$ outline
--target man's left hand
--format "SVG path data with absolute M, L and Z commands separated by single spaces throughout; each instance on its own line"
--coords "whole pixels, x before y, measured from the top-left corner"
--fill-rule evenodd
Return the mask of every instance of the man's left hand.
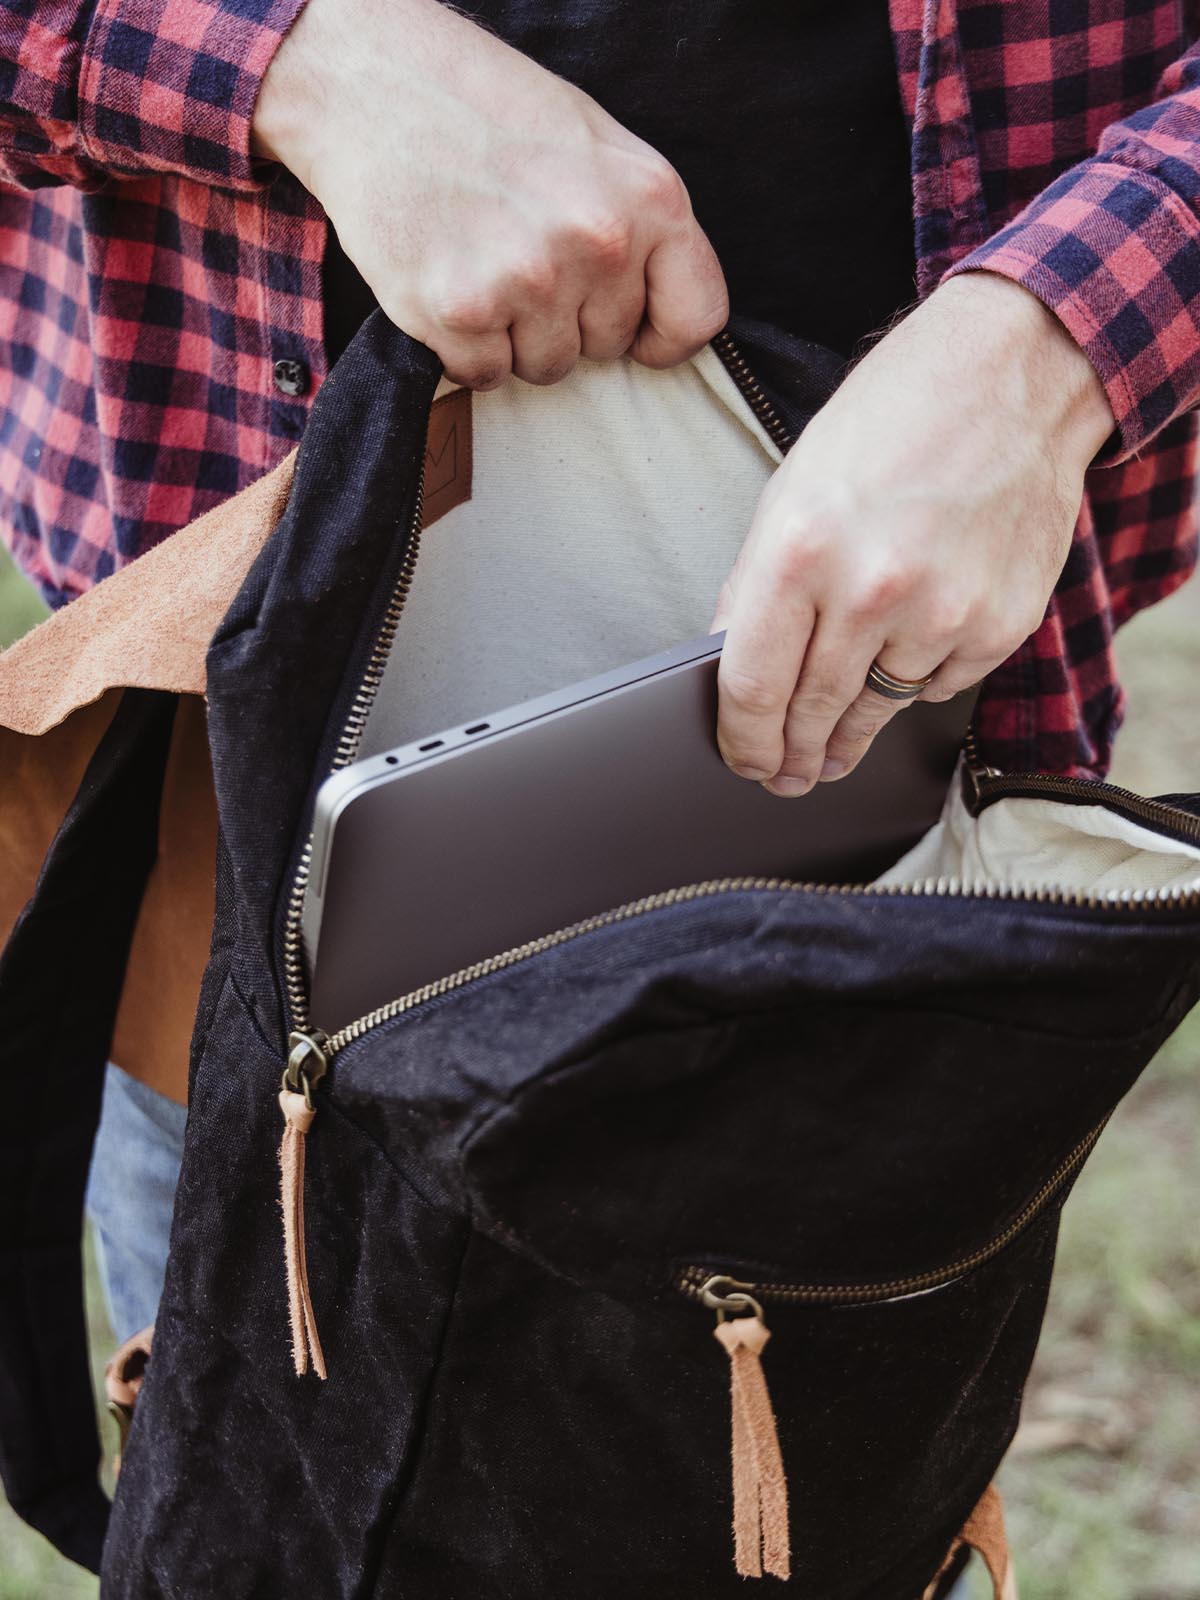
M 853 769 L 878 731 L 904 704 L 864 687 L 871 664 L 907 683 L 933 675 L 921 699 L 946 700 L 999 665 L 1040 625 L 1069 548 L 1082 497 L 1085 470 L 1113 429 L 1112 412 L 1094 368 L 1058 321 L 1026 289 L 998 275 L 978 271 L 949 281 L 872 349 L 806 429 L 765 490 L 746 541 L 720 598 L 712 629 L 728 629 L 720 670 L 719 744 L 729 766 L 781 796 L 795 796 Z

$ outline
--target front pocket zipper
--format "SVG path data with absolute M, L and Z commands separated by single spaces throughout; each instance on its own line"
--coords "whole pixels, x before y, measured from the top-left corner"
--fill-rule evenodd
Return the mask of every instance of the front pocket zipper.
M 740 1281 L 712 1265 L 695 1264 L 684 1267 L 674 1284 L 680 1293 L 713 1309 L 718 1304 L 720 1295 L 730 1292 L 753 1297 L 755 1302 L 791 1306 L 837 1306 L 864 1305 L 900 1299 L 945 1287 L 987 1263 L 1013 1243 L 1038 1217 L 1086 1161 L 1108 1122 L 1107 1118 L 1075 1146 L 1015 1217 L 984 1245 L 937 1268 L 905 1277 L 862 1283 L 830 1283 L 763 1281 Z
M 786 1478 L 774 1412 L 761 1362 L 762 1350 L 771 1336 L 765 1320 L 763 1305 L 832 1307 L 884 1303 L 938 1290 L 958 1280 L 996 1257 L 1036 1220 L 1086 1160 L 1106 1124 L 1102 1123 L 1074 1148 L 1016 1216 L 985 1245 L 938 1268 L 905 1277 L 854 1284 L 743 1280 L 708 1265 L 687 1265 L 673 1283 L 678 1292 L 716 1313 L 715 1336 L 729 1355 L 731 1366 L 731 1456 L 735 1567 L 741 1576 L 760 1577 L 765 1573 L 785 1579 L 791 1575 Z

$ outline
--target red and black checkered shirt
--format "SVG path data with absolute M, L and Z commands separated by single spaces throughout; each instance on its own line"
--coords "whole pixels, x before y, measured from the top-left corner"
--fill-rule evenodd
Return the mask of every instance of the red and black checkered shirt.
M 320 207 L 286 174 L 270 182 L 250 161 L 250 121 L 261 76 L 304 0 L 0 0 L 0 521 L 18 559 L 55 605 L 80 592 L 271 467 L 299 438 L 323 370 L 321 268 L 327 228 Z M 889 0 L 903 100 L 912 126 L 915 227 L 920 289 L 927 294 L 949 272 L 983 267 L 1018 279 L 1055 311 L 1098 368 L 1117 420 L 1116 439 L 1094 470 L 1071 554 L 1040 631 L 987 682 L 976 722 L 988 758 L 1005 767 L 1101 774 L 1122 712 L 1110 642 L 1116 625 L 1179 585 L 1195 564 L 1196 405 L 1200 402 L 1200 54 L 1180 0 Z

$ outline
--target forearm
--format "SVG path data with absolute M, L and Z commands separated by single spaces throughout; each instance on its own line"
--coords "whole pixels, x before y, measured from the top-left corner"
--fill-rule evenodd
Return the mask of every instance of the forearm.
M 1005 276 L 983 270 L 946 281 L 936 292 L 938 310 L 942 313 L 949 369 L 948 378 L 966 415 L 998 413 L 1001 403 L 1012 425 L 1032 428 L 1052 448 L 1083 469 L 1100 452 L 1114 427 L 1113 412 L 1100 376 L 1078 343 L 1040 298 Z
M 430 140 L 413 139 L 415 157 L 428 156 L 442 128 L 464 104 L 472 105 L 482 30 L 437 0 L 326 0 L 305 5 L 266 76 L 255 105 L 250 144 L 255 157 L 284 164 L 313 192 L 319 192 L 321 158 L 343 139 L 359 145 L 366 139 L 375 108 L 363 98 L 381 89 L 380 61 L 384 61 L 392 100 L 388 117 L 414 131 L 427 128 Z M 525 61 L 511 50 L 513 68 Z M 506 48 L 487 35 L 490 45 Z

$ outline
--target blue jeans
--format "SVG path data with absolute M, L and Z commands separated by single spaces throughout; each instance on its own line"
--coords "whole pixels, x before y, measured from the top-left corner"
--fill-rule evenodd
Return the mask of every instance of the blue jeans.
M 155 1320 L 165 1272 L 174 1199 L 181 1161 L 186 1109 L 144 1085 L 110 1063 L 106 1073 L 100 1122 L 93 1151 L 85 1202 L 95 1230 L 100 1269 L 113 1330 L 120 1343 Z

